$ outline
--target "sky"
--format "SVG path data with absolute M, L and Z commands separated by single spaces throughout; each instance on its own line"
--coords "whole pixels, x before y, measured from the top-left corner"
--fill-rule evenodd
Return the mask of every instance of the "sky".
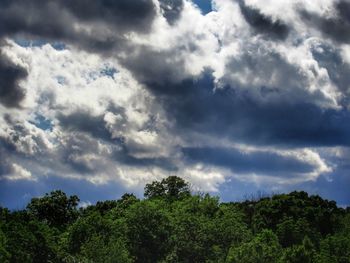
M 15 209 L 22 209 L 30 199 L 56 189 L 79 195 L 82 204 L 94 203 L 98 200 L 116 199 L 126 192 L 142 197 L 145 184 L 172 175 L 180 176 L 190 183 L 193 191 L 207 192 L 220 197 L 222 201 L 237 201 L 261 192 L 269 194 L 302 190 L 336 201 L 341 206 L 350 205 L 350 72 L 350 1 L 344 0 L 212 0 L 74 0 L 0 0 L 0 205 Z

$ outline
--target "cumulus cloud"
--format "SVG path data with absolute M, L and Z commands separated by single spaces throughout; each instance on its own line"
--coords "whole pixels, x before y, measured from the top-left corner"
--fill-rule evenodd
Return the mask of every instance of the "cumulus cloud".
M 33 176 L 31 172 L 20 165 L 16 163 L 12 163 L 10 159 L 5 155 L 6 153 L 1 148 L 0 155 L 1 159 L 0 164 L 0 181 L 5 180 L 15 181 L 22 180 L 31 181 L 35 181 L 38 179 Z
M 288 26 L 279 20 L 273 21 L 273 18 L 267 16 L 261 13 L 257 8 L 247 5 L 244 0 L 240 0 L 239 4 L 241 11 L 246 21 L 259 33 L 265 34 L 271 37 L 278 39 L 283 40 L 287 38 L 289 33 L 289 29 Z
M 291 178 L 295 174 L 299 174 L 303 181 L 308 177 L 312 178 L 316 177 L 325 172 L 330 172 L 331 170 L 318 155 L 318 154 L 310 150 L 296 151 L 282 151 L 260 150 L 250 150 L 235 148 L 185 148 L 183 150 L 186 157 L 192 162 L 196 162 L 208 164 L 212 164 L 216 166 L 226 167 L 236 174 L 261 174 L 285 178 Z
M 6 156 L 0 164 L 1 178 L 6 180 L 37 179 L 57 176 L 71 180 L 84 180 L 99 186 L 114 182 L 128 189 L 140 189 L 147 182 L 173 174 L 185 177 L 199 190 L 218 191 L 233 178 L 240 182 L 250 182 L 260 185 L 295 185 L 332 177 L 342 163 L 350 145 L 349 78 L 350 56 L 347 27 L 349 23 L 349 1 L 324 0 L 316 2 L 301 0 L 296 1 L 214 0 L 212 13 L 203 14 L 191 0 L 165 0 L 119 1 L 13 0 L 0 3 L 0 118 L 0 155 Z
M 19 165 L 14 163 L 14 164 L 11 165 L 11 169 L 10 173 L 5 175 L 4 178 L 14 181 L 19 180 L 32 180 L 36 181 L 36 179 L 32 176 L 31 172 L 25 169 Z
M 306 22 L 310 25 L 316 28 L 327 37 L 339 42 L 349 43 L 350 37 L 349 25 L 350 21 L 350 2 L 346 0 L 342 1 L 334 1 L 334 4 L 331 9 L 328 13 L 321 14 L 314 12 L 306 10 L 300 10 L 301 15 Z
M 0 102 L 4 105 L 8 107 L 19 107 L 21 102 L 25 96 L 25 92 L 20 85 L 20 81 L 27 77 L 27 71 L 23 68 L 17 65 L 16 65 L 0 52 Z
M 160 0 L 160 6 L 164 15 L 164 16 L 170 24 L 172 24 L 176 22 L 179 18 L 181 15 L 182 10 L 184 6 L 184 1 L 182 0 Z

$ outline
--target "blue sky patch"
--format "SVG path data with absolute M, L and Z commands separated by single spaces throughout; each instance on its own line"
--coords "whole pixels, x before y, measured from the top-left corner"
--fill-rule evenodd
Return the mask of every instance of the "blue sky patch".
M 43 116 L 39 114 L 37 116 L 36 114 L 35 122 L 32 122 L 34 125 L 41 129 L 45 131 L 52 131 L 53 127 L 51 120 L 47 119 Z
M 114 73 L 115 75 L 118 71 L 113 67 L 106 66 L 106 67 L 101 70 L 100 73 L 105 76 L 107 76 L 113 78 L 114 78 Z
M 50 44 L 54 49 L 59 50 L 64 50 L 66 49 L 66 45 L 64 43 L 60 42 L 50 42 L 46 40 L 42 39 L 32 40 L 21 38 L 17 39 L 15 39 L 15 43 L 21 46 L 26 48 L 29 47 L 41 47 L 47 44 Z
M 200 8 L 203 14 L 206 14 L 212 11 L 212 7 L 211 0 L 194 0 L 193 2 Z

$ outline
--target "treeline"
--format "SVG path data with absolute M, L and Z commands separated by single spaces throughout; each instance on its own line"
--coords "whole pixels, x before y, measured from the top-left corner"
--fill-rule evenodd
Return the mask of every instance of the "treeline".
M 145 199 L 141 200 L 130 194 L 125 194 L 119 200 L 105 201 L 78 210 L 79 197 L 75 196 L 68 196 L 61 191 L 55 191 L 40 198 L 33 198 L 24 211 L 10 211 L 5 208 L 0 208 L 0 262 L 104 262 L 128 263 L 183 262 L 191 262 L 284 263 L 350 263 L 350 209 L 339 208 L 334 201 L 328 201 L 316 196 L 310 196 L 304 192 L 293 192 L 289 194 L 281 194 L 243 202 L 220 203 L 218 198 L 209 195 L 191 194 L 188 183 L 178 177 L 172 176 L 145 186 Z

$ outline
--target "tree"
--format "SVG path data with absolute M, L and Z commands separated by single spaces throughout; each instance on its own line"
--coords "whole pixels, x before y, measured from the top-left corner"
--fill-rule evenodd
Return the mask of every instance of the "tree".
M 75 195 L 68 197 L 63 191 L 58 190 L 45 195 L 44 197 L 38 198 L 33 198 L 27 207 L 29 213 L 39 220 L 47 223 L 51 226 L 58 227 L 64 227 L 75 219 L 78 215 L 77 206 L 79 202 L 79 198 Z
M 6 249 L 7 241 L 5 235 L 1 229 L 0 227 L 0 262 L 6 263 L 9 262 L 10 256 L 9 252 Z
M 344 235 L 341 233 L 331 236 L 329 236 L 323 240 L 322 239 L 320 250 L 320 252 L 317 259 L 317 263 L 349 263 L 350 261 L 350 235 Z
M 242 221 L 242 213 L 237 209 L 230 206 L 220 205 L 218 198 L 207 195 L 201 196 L 196 195 L 188 198 L 172 202 L 170 209 L 171 210 L 172 232 L 170 243 L 171 251 L 167 257 L 168 262 L 181 262 L 185 263 L 198 262 L 224 262 L 228 251 L 231 246 L 236 246 L 250 238 L 250 234 L 245 223 Z
M 125 220 L 127 227 L 127 235 L 130 253 L 134 256 L 136 263 L 148 263 L 158 262 L 164 258 L 168 251 L 168 247 L 171 230 L 169 216 L 166 212 L 164 202 L 157 200 L 145 200 L 136 203 L 129 207 L 125 214 Z
M 264 230 L 257 235 L 254 239 L 247 243 L 245 243 L 238 247 L 232 247 L 228 255 L 227 259 L 227 263 L 273 263 L 277 262 L 280 255 L 281 249 L 277 236 L 270 230 Z
M 340 224 L 340 215 L 342 214 L 342 210 L 337 207 L 334 201 L 325 200 L 318 196 L 310 196 L 305 192 L 291 192 L 293 193 L 276 195 L 270 198 L 264 198 L 256 202 L 245 203 L 246 206 L 253 206 L 254 210 L 251 216 L 251 222 L 253 230 L 257 233 L 263 229 L 271 229 L 275 231 L 278 224 L 282 223 L 287 218 L 293 219 L 295 221 L 305 219 L 310 229 L 315 230 L 321 234 L 324 237 L 329 234 L 333 234 Z M 250 211 L 252 210 L 248 209 L 246 210 Z
M 324 200 L 318 196 L 309 196 L 304 191 L 278 195 L 241 203 L 221 203 L 218 197 L 213 197 L 208 194 L 191 195 L 187 183 L 179 177 L 170 177 L 158 182 L 154 182 L 146 186 L 145 196 L 149 199 L 140 200 L 131 194 L 125 194 L 120 199 L 105 201 L 77 210 L 78 196 L 68 196 L 59 190 L 38 198 L 33 198 L 26 210 L 16 211 L 0 208 L 0 262 L 38 262 L 98 262 L 172 263 L 176 262 L 189 263 L 195 262 L 220 263 L 350 263 L 350 211 L 336 207 L 335 202 Z
M 81 257 L 89 260 L 95 263 L 131 263 L 132 261 L 128 251 L 125 243 L 122 239 L 118 238 L 106 240 L 104 236 L 98 235 L 93 235 L 88 241 L 83 244 L 81 251 Z
M 11 218 L 9 223 L 5 225 L 4 229 L 7 239 L 7 251 L 11 254 L 10 262 L 49 262 L 56 259 L 56 244 L 54 236 L 58 234 L 55 229 L 51 229 L 48 225 L 38 221 L 39 220 L 32 220 L 28 221 L 16 215 Z
M 193 196 L 191 197 L 173 202 L 171 208 L 172 212 L 171 216 L 173 229 L 172 233 L 172 237 L 170 241 L 171 245 L 171 251 L 170 255 L 177 262 L 182 262 L 186 263 L 195 262 L 204 262 L 212 256 L 212 246 L 216 244 L 215 239 L 215 230 L 217 229 L 214 223 L 215 214 L 219 210 L 218 203 L 218 199 L 207 196 L 203 197 L 199 196 Z
M 144 196 L 147 198 L 161 198 L 163 197 L 168 199 L 169 200 L 174 200 L 179 199 L 190 196 L 190 189 L 189 184 L 182 179 L 182 178 L 175 176 L 170 176 L 160 181 L 162 182 L 155 181 L 150 184 L 146 184 Z
M 314 246 L 308 237 L 305 237 L 301 245 L 295 245 L 286 249 L 285 250 L 279 262 L 282 263 L 312 263 L 314 262 L 315 254 Z
M 289 247 L 295 245 L 300 245 L 303 241 L 307 235 L 313 241 L 320 240 L 320 234 L 315 230 L 310 228 L 309 224 L 305 218 L 297 219 L 289 218 L 285 218 L 281 223 L 276 226 L 276 233 L 279 239 L 280 244 L 284 247 Z

